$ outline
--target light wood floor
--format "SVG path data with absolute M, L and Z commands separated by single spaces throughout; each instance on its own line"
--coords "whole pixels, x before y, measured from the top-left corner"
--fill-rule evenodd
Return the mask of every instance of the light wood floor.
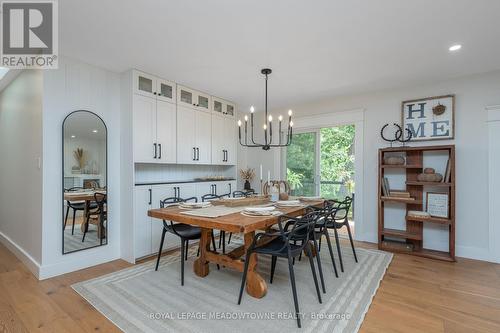
M 465 259 L 460 259 L 454 264 L 398 254 L 394 258 L 384 278 L 369 310 L 360 331 L 365 332 L 451 332 L 455 333 L 500 332 L 500 265 Z M 131 265 L 123 261 L 119 260 L 43 281 L 37 281 L 34 277 L 15 256 L 0 244 L 0 332 L 117 332 L 117 328 L 71 289 L 71 284 L 122 269 Z M 375 247 L 370 244 L 357 244 L 363 247 Z

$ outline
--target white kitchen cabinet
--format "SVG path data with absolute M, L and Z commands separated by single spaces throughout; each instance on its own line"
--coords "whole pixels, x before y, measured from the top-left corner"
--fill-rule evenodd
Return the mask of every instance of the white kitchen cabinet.
M 197 110 L 190 108 L 178 106 L 177 113 L 177 162 L 181 164 L 211 164 L 211 135 L 212 131 L 211 126 L 211 114 L 207 112 Z
M 161 100 L 175 104 L 176 98 L 176 87 L 175 83 L 160 78 L 140 71 L 134 70 L 133 73 L 133 81 L 134 93 L 147 97 L 156 99 Z
M 145 186 L 139 186 L 134 188 L 134 257 L 139 258 L 152 254 L 152 219 L 147 214 L 148 210 L 152 208 L 152 192 L 151 187 Z
M 211 99 L 210 95 L 184 86 L 178 85 L 177 88 L 177 105 L 192 108 L 201 111 L 212 111 Z
M 219 181 L 215 183 L 216 187 L 216 194 L 219 195 L 230 195 L 232 198 L 232 192 L 236 190 L 236 181 Z
M 176 132 L 176 108 L 173 104 L 141 95 L 133 95 L 133 127 L 134 139 L 133 143 L 134 149 L 134 159 L 136 163 L 176 163 L 176 141 L 177 137 Z
M 237 126 L 233 118 L 224 116 L 223 114 L 217 114 L 214 112 L 212 119 L 212 164 L 221 165 L 232 165 L 236 164 L 236 132 Z

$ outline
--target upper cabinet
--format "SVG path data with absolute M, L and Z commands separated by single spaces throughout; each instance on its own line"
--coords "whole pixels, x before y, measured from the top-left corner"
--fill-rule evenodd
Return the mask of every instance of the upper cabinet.
M 149 74 L 134 70 L 133 73 L 133 81 L 134 93 L 147 97 L 149 97 L 168 102 L 175 103 L 176 99 L 176 87 L 175 83 L 165 80 Z
M 232 103 L 217 97 L 212 97 L 212 109 L 213 113 L 218 115 L 222 115 L 233 118 L 235 117 L 236 107 L 235 109 L 235 104 Z
M 208 94 L 182 86 L 178 85 L 177 88 L 177 102 L 179 106 L 183 106 L 195 109 L 202 111 L 211 111 L 211 96 Z

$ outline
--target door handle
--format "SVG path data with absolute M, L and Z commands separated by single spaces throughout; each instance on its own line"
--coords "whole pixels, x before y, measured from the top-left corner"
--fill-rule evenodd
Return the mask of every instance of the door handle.
M 157 156 L 157 144 L 156 143 L 152 144 L 154 145 L 154 157 L 156 160 Z
M 162 148 L 161 144 L 158 144 L 159 150 L 159 157 L 157 158 L 161 159 L 162 153 Z
M 148 205 L 151 205 L 152 203 L 152 189 L 148 189 L 149 193 L 149 200 Z

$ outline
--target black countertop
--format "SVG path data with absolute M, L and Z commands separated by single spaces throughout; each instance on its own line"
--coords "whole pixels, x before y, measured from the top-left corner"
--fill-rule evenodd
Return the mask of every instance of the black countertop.
M 194 183 L 213 182 L 236 181 L 236 179 L 232 178 L 225 178 L 227 179 L 209 180 L 193 180 L 173 181 L 152 182 L 148 182 L 136 183 L 135 186 L 140 186 L 159 185 L 177 184 L 190 183 Z

